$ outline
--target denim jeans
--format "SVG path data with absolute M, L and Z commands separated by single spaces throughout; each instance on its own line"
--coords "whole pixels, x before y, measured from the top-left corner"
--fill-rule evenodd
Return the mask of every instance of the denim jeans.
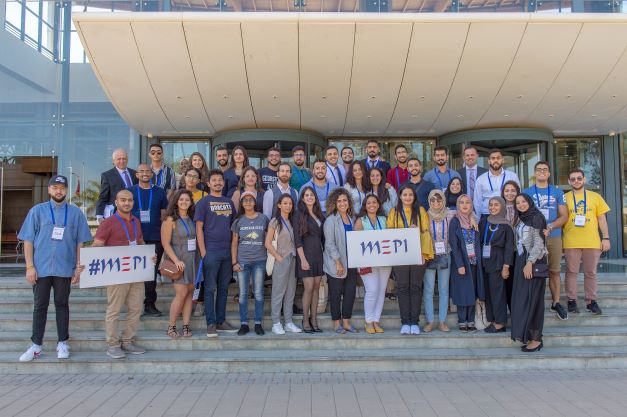
M 444 269 L 426 269 L 424 277 L 424 286 L 423 301 L 425 310 L 425 314 L 427 323 L 434 323 L 434 307 L 433 303 L 436 273 L 437 270 L 439 305 L 439 322 L 442 323 L 446 322 L 449 294 L 449 286 L 450 268 Z
M 204 290 L 204 300 L 206 321 L 207 325 L 214 324 L 222 324 L 225 320 L 228 286 L 232 277 L 232 269 L 230 249 L 207 251 L 203 260 Z
M 249 283 L 252 279 L 253 290 L 255 299 L 255 307 L 254 316 L 255 324 L 261 324 L 263 319 L 264 297 L 264 284 L 266 261 L 259 261 L 247 263 L 240 263 L 242 271 L 236 273 L 239 286 L 239 304 L 240 320 L 241 324 L 248 324 L 248 297 Z

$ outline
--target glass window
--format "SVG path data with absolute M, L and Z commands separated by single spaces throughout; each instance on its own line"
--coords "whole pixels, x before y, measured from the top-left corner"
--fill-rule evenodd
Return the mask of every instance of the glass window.
M 623 238 L 623 249 L 626 256 L 627 256 L 627 135 L 622 135 L 622 139 L 621 143 L 622 147 L 622 163 L 623 167 L 622 172 L 622 182 L 623 186 L 622 193 L 622 216 Z
M 555 142 L 556 171 L 554 180 L 556 184 L 564 190 L 569 190 L 568 175 L 571 169 L 580 168 L 585 172 L 586 180 L 586 187 L 595 191 L 602 192 L 602 187 L 601 144 L 599 138 L 578 138 L 576 139 L 557 139 Z
M 19 31 L 21 31 L 21 18 L 22 4 L 17 1 L 13 1 L 9 0 L 6 4 L 6 15 L 5 20 L 9 23 Z
M 382 159 L 389 162 L 392 167 L 396 166 L 396 161 L 393 156 L 395 147 L 399 144 L 403 144 L 407 147 L 410 157 L 417 157 L 422 163 L 428 167 L 432 166 L 431 156 L 433 148 L 435 145 L 435 140 L 431 139 L 392 139 L 388 140 L 378 140 L 381 151 L 380 155 Z M 329 144 L 337 147 L 340 151 L 345 147 L 349 146 L 353 149 L 356 159 L 364 160 L 367 156 L 366 148 L 368 139 L 352 139 L 348 140 L 338 139 L 329 140 Z

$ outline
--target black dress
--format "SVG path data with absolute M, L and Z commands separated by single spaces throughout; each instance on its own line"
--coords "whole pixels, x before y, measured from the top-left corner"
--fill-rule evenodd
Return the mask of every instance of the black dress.
M 546 280 L 543 278 L 524 279 L 523 270 L 528 256 L 526 248 L 522 256 L 516 253 L 511 312 L 511 336 L 512 340 L 528 343 L 530 340 L 541 341 L 544 321 L 544 316 L 545 310 L 544 299 L 546 287 Z
M 324 275 L 323 266 L 323 252 L 324 240 L 322 228 L 322 223 L 323 219 L 318 219 L 321 221 L 320 226 L 311 215 L 307 215 L 307 232 L 303 233 L 300 226 L 300 219 L 296 219 L 297 229 L 295 235 L 295 244 L 296 248 L 303 248 L 303 251 L 310 268 L 306 271 L 302 270 L 300 258 L 297 252 L 296 261 L 296 274 L 297 278 L 304 278 L 320 276 Z

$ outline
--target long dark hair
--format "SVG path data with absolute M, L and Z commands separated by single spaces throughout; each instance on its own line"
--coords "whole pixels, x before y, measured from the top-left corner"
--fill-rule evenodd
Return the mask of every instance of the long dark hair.
M 507 180 L 503 185 L 503 186 L 501 190 L 501 196 L 506 202 L 507 204 L 507 201 L 504 194 L 504 190 L 507 185 L 512 185 L 515 187 L 516 191 L 516 195 L 522 194 L 521 193 L 521 189 L 519 185 L 513 180 Z M 515 199 L 514 201 L 514 206 L 515 204 Z
M 420 225 L 419 214 L 419 207 L 418 202 L 417 195 L 413 187 L 408 184 L 405 184 L 400 187 L 398 191 L 398 199 L 396 208 L 395 213 L 396 218 L 397 216 L 396 222 L 397 224 L 400 217 L 402 220 L 402 215 L 404 208 L 401 196 L 403 192 L 407 189 L 411 191 L 414 200 L 411 206 L 411 213 L 409 221 L 409 226 L 414 225 Z
M 203 164 L 202 168 L 200 168 L 201 173 L 200 177 L 200 181 L 203 183 L 207 182 L 209 179 L 209 169 L 207 165 L 206 161 L 203 155 L 199 152 L 193 152 L 190 156 L 189 161 L 190 167 L 193 167 L 192 162 L 193 157 L 195 156 L 199 156 L 202 160 Z
M 244 155 L 243 168 L 249 166 L 249 160 L 246 149 L 242 146 L 238 145 L 233 148 L 231 155 L 230 168 L 235 168 L 234 154 L 236 150 L 240 150 L 242 151 Z
M 198 175 L 199 179 L 199 185 L 202 177 L 202 172 L 198 169 L 194 167 L 190 167 L 183 174 L 179 183 L 179 188 L 181 189 L 185 189 L 186 187 L 185 176 L 186 178 L 187 173 L 191 171 L 195 171 Z
M 277 230 L 280 234 L 283 226 L 283 222 L 281 216 L 281 211 L 279 206 L 285 198 L 289 198 L 292 202 L 292 209 L 288 215 L 288 219 L 293 226 L 293 221 L 295 209 L 296 209 L 294 200 L 290 194 L 282 194 L 279 198 L 276 204 L 275 204 L 273 217 L 276 221 L 277 225 Z
M 366 216 L 367 216 L 366 204 L 368 200 L 368 199 L 373 198 L 376 200 L 379 206 L 377 212 L 376 211 L 376 216 L 385 216 L 385 213 L 383 209 L 381 200 L 380 199 L 377 195 L 373 194 L 368 194 L 364 200 L 364 201 L 360 210 L 357 216 L 359 218 Z
M 193 219 L 195 211 L 195 206 L 192 193 L 186 189 L 179 189 L 170 197 L 169 201 L 168 206 L 163 216 L 164 221 L 168 217 L 172 217 L 174 221 L 175 221 L 181 218 L 179 212 L 178 205 L 178 201 L 181 195 L 186 194 L 190 197 L 191 203 L 187 213 L 189 218 Z
M 386 182 L 386 178 L 382 169 L 378 167 L 371 167 L 367 175 L 369 184 L 369 191 L 376 195 L 381 204 L 386 202 L 386 201 L 390 200 L 390 195 L 388 190 L 386 186 L 385 187 Z M 373 171 L 378 171 L 381 177 L 381 181 L 377 188 L 376 193 L 374 192 L 374 186 L 370 180 L 370 177 Z
M 370 186 L 369 174 L 364 163 L 360 160 L 354 160 L 350 165 L 347 171 L 346 182 L 348 184 L 353 188 L 357 188 L 355 176 L 354 178 L 353 174 L 353 170 L 356 165 L 360 166 L 362 171 L 362 189 L 365 191 L 369 190 Z
M 259 174 L 256 168 L 252 166 L 245 166 L 240 177 L 237 187 L 240 191 L 244 189 L 245 185 L 244 178 L 247 172 L 252 171 L 254 172 L 257 178 L 255 188 L 257 192 L 262 192 L 264 191 L 262 185 L 261 179 Z
M 304 200 L 304 195 L 307 191 L 311 191 L 314 195 L 315 199 L 312 210 L 314 215 L 315 215 L 321 223 L 324 219 L 319 200 L 317 194 L 314 189 L 310 186 L 306 186 L 302 188 L 300 193 L 301 197 L 298 202 L 297 207 L 297 232 L 299 236 L 306 236 L 309 232 L 308 223 L 307 221 L 309 216 L 310 216 L 308 208 Z
M 449 182 L 446 189 L 445 194 L 445 206 L 448 207 L 456 206 L 458 197 L 463 194 L 463 185 L 459 177 L 453 177 Z M 453 193 L 451 189 L 451 184 L 452 186 L 453 181 L 458 181 L 460 184 L 460 189 L 459 193 Z
M 333 189 L 327 198 L 326 205 L 326 211 L 327 215 L 336 214 L 337 212 L 337 200 L 341 195 L 345 196 L 348 200 L 348 206 L 347 215 L 350 217 L 354 215 L 354 211 L 352 198 L 349 192 L 343 187 Z

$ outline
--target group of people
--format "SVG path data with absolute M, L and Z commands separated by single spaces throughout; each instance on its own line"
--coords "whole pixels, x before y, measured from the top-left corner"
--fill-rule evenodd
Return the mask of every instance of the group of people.
M 353 149 L 331 146 L 307 169 L 305 148 L 298 146 L 293 149 L 291 163 L 282 162 L 279 148 L 268 149 L 267 166 L 258 170 L 249 165 L 246 149 L 237 145 L 231 152 L 221 147 L 216 150 L 217 169 L 209 169 L 202 153 L 193 153 L 178 173 L 163 164 L 163 148 L 158 143 L 149 147 L 150 164 L 140 164 L 136 171 L 129 168 L 127 153 L 120 148 L 113 152 L 113 168 L 102 174 L 100 195 L 96 213 L 100 224 L 93 239 L 81 211 L 65 201 L 68 179 L 57 174 L 49 182 L 50 200 L 32 208 L 18 236 L 24 241 L 27 269 L 26 278 L 34 287 L 35 300 L 32 345 L 19 359 L 26 362 L 40 355 L 51 287 L 55 290 L 59 358 L 69 358 L 68 333 L 70 283 L 78 282 L 82 268 L 78 255 L 81 245 L 92 240 L 92 246 L 156 245 L 154 281 L 107 286 L 106 334 L 109 357 L 118 358 L 145 352 L 133 342 L 142 313 L 147 316 L 162 315 L 156 307 L 156 278 L 159 265 L 167 258 L 183 275 L 173 283 L 175 294 L 170 307 L 167 335 L 173 338 L 193 336 L 190 324 L 194 301 L 203 301 L 207 337 L 216 337 L 219 332 L 255 333 L 263 336 L 264 279 L 270 275 L 272 333 L 320 333 L 317 306 L 321 281 L 326 275 L 333 332 L 340 334 L 359 332 L 351 322 L 358 282 L 364 283 L 365 333 L 384 333 L 380 322 L 389 278 L 395 279 L 401 321 L 400 334 L 414 335 L 435 330 L 450 331 L 446 321 L 450 298 L 457 311 L 459 331 L 476 332 L 475 304 L 485 302 L 488 333 L 506 332 L 508 309 L 511 317 L 511 339 L 522 342 L 524 352 L 541 350 L 544 315 L 544 296 L 547 277 L 552 297 L 551 309 L 562 321 L 577 310 L 577 275 L 583 262 L 586 310 L 594 314 L 602 314 L 597 302 L 596 268 L 601 252 L 610 248 L 606 214 L 610 209 L 600 195 L 585 188 L 585 173 L 577 168 L 568 174 L 572 190 L 565 194 L 549 182 L 550 164 L 542 161 L 535 164 L 535 185 L 521 191 L 517 174 L 503 167 L 503 154 L 497 148 L 488 154 L 489 169 L 477 166 L 478 152 L 472 145 L 464 150 L 464 167 L 458 171 L 448 168 L 448 148 L 439 145 L 433 152 L 434 168 L 423 172 L 423 164 L 401 143 L 394 148 L 395 168 L 381 159 L 378 141 L 369 140 L 365 160 L 355 160 Z M 347 257 L 347 231 L 416 228 L 420 235 L 422 263 L 389 267 L 350 268 Z M 239 285 L 240 329 L 226 321 L 227 288 L 234 275 Z M 560 264 L 563 251 L 566 261 L 567 311 L 560 303 Z M 298 281 L 303 285 L 301 323 L 294 323 L 293 308 Z M 127 305 L 126 326 L 121 336 L 117 330 L 121 306 Z M 249 286 L 254 298 L 254 323 L 250 323 L 248 315 Z M 434 299 L 436 281 L 438 286 L 438 316 L 436 321 Z M 426 321 L 421 330 L 419 318 L 423 303 Z M 176 321 L 182 314 L 180 333 Z

